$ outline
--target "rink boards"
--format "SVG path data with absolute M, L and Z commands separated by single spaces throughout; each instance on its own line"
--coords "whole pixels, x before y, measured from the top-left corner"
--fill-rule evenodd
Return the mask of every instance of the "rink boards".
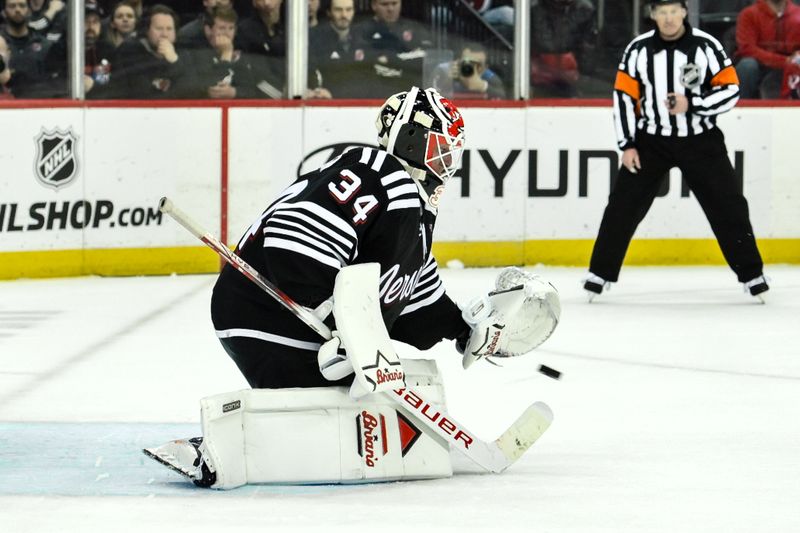
M 3 125 L 0 157 L 0 279 L 91 274 L 126 275 L 215 271 L 219 259 L 156 209 L 159 198 L 166 195 L 231 245 L 280 191 L 300 175 L 319 166 L 350 146 L 374 145 L 374 103 L 354 102 L 306 106 L 291 101 L 268 106 L 245 102 L 222 106 L 207 102 L 149 104 L 128 102 L 84 106 L 46 103 L 0 109 Z M 440 263 L 456 259 L 468 265 L 535 264 L 586 265 L 618 161 L 610 106 L 600 101 L 582 107 L 548 107 L 509 103 L 505 107 L 463 106 L 468 146 L 459 174 L 450 182 L 442 202 L 434 250 Z M 800 263 L 800 188 L 793 140 L 800 137 L 800 107 L 741 107 L 720 118 L 731 158 L 750 206 L 753 225 L 766 262 Z M 702 211 L 675 169 L 639 230 L 627 258 L 627 264 L 721 264 L 723 260 Z

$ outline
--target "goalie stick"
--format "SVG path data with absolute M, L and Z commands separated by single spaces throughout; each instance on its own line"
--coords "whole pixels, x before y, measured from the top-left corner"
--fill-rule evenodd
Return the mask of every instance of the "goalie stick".
M 527 451 L 549 427 L 554 414 L 544 402 L 536 402 L 528 407 L 508 429 L 494 441 L 483 441 L 445 411 L 429 402 L 416 390 L 406 387 L 382 393 L 393 399 L 404 410 L 468 458 L 489 472 L 499 473 L 505 470 Z M 217 253 L 226 261 L 305 323 L 325 340 L 332 339 L 332 332 L 318 317 L 289 297 L 215 237 L 206 231 L 165 196 L 159 203 L 160 212 L 167 214 Z

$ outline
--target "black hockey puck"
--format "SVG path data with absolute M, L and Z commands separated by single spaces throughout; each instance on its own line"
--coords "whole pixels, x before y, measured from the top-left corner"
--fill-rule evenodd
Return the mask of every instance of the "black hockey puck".
M 544 375 L 553 379 L 559 380 L 561 376 L 561 372 L 545 365 L 540 365 L 538 371 Z

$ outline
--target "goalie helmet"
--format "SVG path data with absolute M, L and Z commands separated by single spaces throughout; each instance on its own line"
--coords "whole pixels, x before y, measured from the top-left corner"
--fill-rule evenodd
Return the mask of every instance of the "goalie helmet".
M 413 86 L 409 91 L 396 94 L 388 98 L 380 109 L 376 123 L 379 145 L 391 154 L 399 158 L 409 166 L 409 172 L 428 196 L 428 200 L 435 208 L 444 185 L 458 168 L 464 145 L 464 123 L 461 114 L 454 104 L 442 96 L 433 88 L 422 90 Z

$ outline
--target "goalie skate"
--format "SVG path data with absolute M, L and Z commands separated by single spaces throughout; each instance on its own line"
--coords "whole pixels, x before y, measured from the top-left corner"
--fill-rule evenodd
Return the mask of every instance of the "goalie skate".
M 215 483 L 216 475 L 208 466 L 204 459 L 200 448 L 202 444 L 202 437 L 194 437 L 196 438 L 175 440 L 153 448 L 146 448 L 142 450 L 145 455 L 176 472 L 192 480 L 198 487 L 209 487 Z

